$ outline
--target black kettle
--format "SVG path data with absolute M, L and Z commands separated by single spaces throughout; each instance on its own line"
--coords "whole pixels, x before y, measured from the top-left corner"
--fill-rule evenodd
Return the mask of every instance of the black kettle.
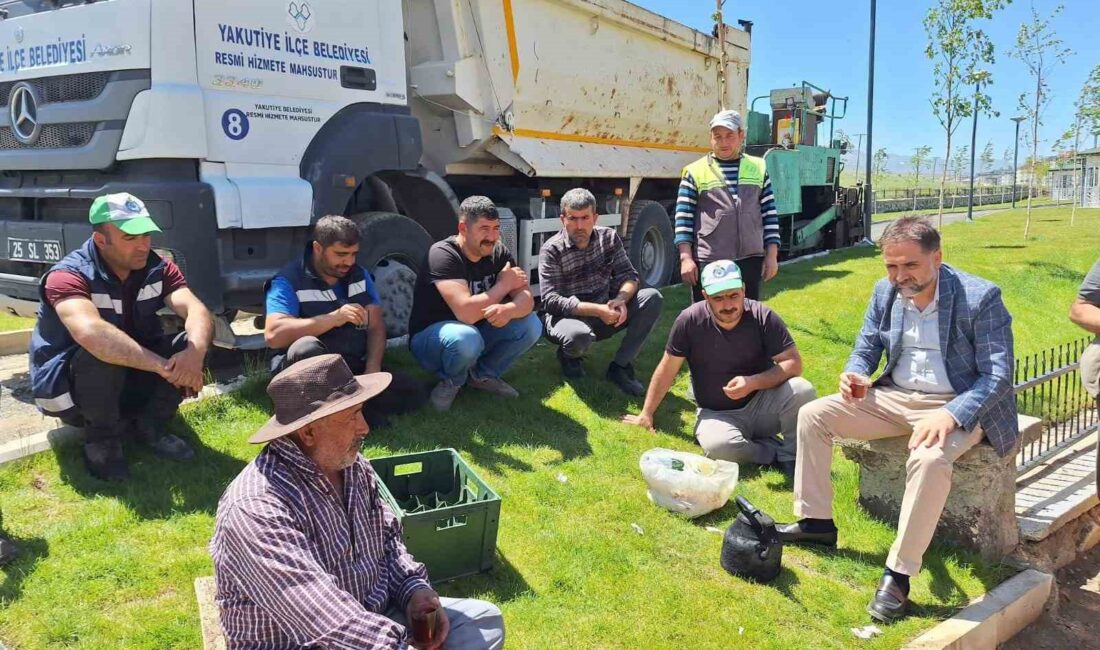
M 738 496 L 735 500 L 740 512 L 735 520 L 725 531 L 720 560 L 723 568 L 733 575 L 757 582 L 766 583 L 774 579 L 780 573 L 782 554 L 782 543 L 778 537 L 774 519 L 758 509 L 743 497 Z

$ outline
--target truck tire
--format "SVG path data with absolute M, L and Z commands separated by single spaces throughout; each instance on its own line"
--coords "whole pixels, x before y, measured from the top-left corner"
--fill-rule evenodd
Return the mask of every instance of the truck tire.
M 413 220 L 400 214 L 389 212 L 365 212 L 349 216 L 359 227 L 362 237 L 358 259 L 359 263 L 370 271 L 376 289 L 381 300 L 388 339 L 406 335 L 413 302 L 413 293 L 417 274 L 433 241 L 427 231 Z
M 649 200 L 636 200 L 631 203 L 629 222 L 629 258 L 639 274 L 643 287 L 659 287 L 667 285 L 672 274 L 676 259 L 672 223 L 668 213 L 659 203 Z

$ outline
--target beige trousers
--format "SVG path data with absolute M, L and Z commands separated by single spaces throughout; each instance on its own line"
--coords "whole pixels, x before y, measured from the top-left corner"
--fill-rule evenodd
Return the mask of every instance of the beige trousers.
M 799 518 L 832 519 L 833 491 L 830 477 L 833 441 L 836 437 L 867 440 L 911 435 L 914 424 L 930 412 L 947 404 L 955 395 L 936 395 L 905 390 L 890 386 L 874 386 L 863 400 L 847 404 L 838 393 L 811 402 L 800 410 L 798 422 L 797 462 L 794 485 L 794 513 Z M 906 485 L 899 516 L 897 537 L 890 550 L 886 567 L 912 577 L 919 573 L 923 555 L 931 540 L 949 493 L 954 461 L 982 439 L 981 427 L 971 432 L 958 428 L 948 435 L 943 447 L 919 447 L 911 451 L 906 464 Z

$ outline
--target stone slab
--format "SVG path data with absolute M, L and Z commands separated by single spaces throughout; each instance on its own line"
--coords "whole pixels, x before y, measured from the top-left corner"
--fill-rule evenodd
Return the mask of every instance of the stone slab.
M 1053 575 L 1032 569 L 1028 569 L 1008 580 L 973 602 L 954 616 L 921 635 L 905 646 L 906 649 L 918 649 L 941 648 L 955 650 L 992 650 L 1014 636 L 1040 616 L 1053 587 Z
M 194 584 L 200 619 L 201 633 L 204 650 L 226 650 L 227 644 L 220 624 L 217 607 L 215 602 L 216 588 L 213 576 L 201 576 L 196 578 Z
M 1098 434 L 1094 432 L 1022 475 L 1017 481 L 1015 509 L 1022 539 L 1037 543 L 1100 503 L 1096 493 L 1096 438 Z
M 29 351 L 32 329 L 24 329 L 5 332 L 0 333 L 0 356 L 6 355 L 25 354 Z

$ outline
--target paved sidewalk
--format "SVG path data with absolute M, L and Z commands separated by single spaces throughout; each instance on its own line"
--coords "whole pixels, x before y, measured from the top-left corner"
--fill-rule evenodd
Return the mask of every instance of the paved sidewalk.
M 1057 613 L 1053 616 L 1047 613 L 1003 646 L 1002 650 L 1061 650 L 1071 648 L 1096 648 L 1100 637 L 1100 547 L 1096 547 L 1089 554 L 1060 570 L 1056 575 L 1058 587 Z

